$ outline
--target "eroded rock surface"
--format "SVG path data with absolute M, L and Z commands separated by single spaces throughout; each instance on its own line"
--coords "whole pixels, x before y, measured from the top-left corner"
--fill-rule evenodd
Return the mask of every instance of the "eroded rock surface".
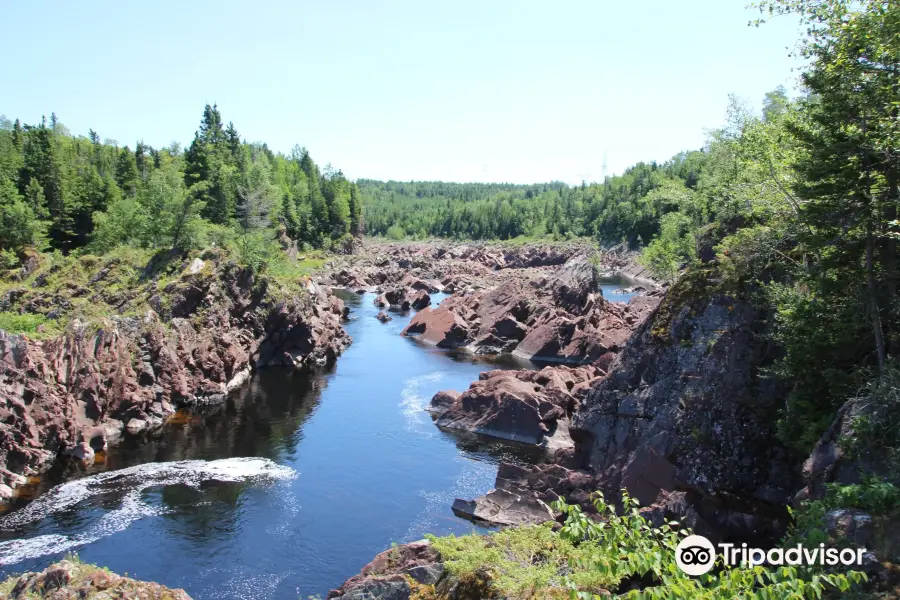
M 444 574 L 444 568 L 439 556 L 429 543 L 424 541 L 397 546 L 380 553 L 356 575 L 347 580 L 340 588 L 330 591 L 327 598 L 338 600 L 370 600 L 376 598 L 384 600 L 408 600 L 412 592 L 409 580 L 425 585 L 434 585 Z
M 145 582 L 121 576 L 104 569 L 71 560 L 62 560 L 37 573 L 29 572 L 0 584 L 0 597 L 15 600 L 42 598 L 57 600 L 77 599 L 90 600 L 105 600 L 115 598 L 132 598 L 144 600 L 191 600 L 190 596 L 182 589 L 171 589 L 153 582 Z
M 325 289 L 311 281 L 303 282 L 301 293 L 279 294 L 270 283 L 215 255 L 204 257 L 202 266 L 190 260 L 180 276 L 160 290 L 153 281 L 130 288 L 123 299 L 108 295 L 100 280 L 122 265 L 97 265 L 91 301 L 108 305 L 111 316 L 85 323 L 75 319 L 62 335 L 42 340 L 0 332 L 0 473 L 0 484 L 14 487 L 22 482 L 15 474 L 31 475 L 44 469 L 61 453 L 87 462 L 124 428 L 135 435 L 158 426 L 181 405 L 219 402 L 248 378 L 253 368 L 330 362 L 351 342 L 341 326 L 344 304 Z M 33 310 L 63 293 L 60 289 L 45 289 L 39 275 L 32 290 L 12 298 L 7 294 L 5 310 Z M 138 310 L 141 316 L 119 316 Z
M 612 365 L 610 376 L 596 384 L 573 419 L 571 433 L 578 443 L 580 464 L 595 471 L 604 488 L 611 491 L 626 487 L 645 505 L 653 503 L 660 492 L 689 491 L 693 508 L 714 528 L 744 540 L 777 535 L 785 513 L 781 508 L 789 502 L 800 481 L 799 466 L 776 440 L 774 427 L 788 388 L 759 373 L 772 359 L 775 352 L 763 334 L 766 316 L 739 292 L 718 291 L 707 281 L 708 271 L 685 276 L 669 293 L 653 318 L 641 327 Z
M 510 352 L 521 358 L 576 363 L 591 363 L 607 353 L 615 353 L 622 347 L 636 326 L 645 319 L 659 301 L 658 295 L 637 297 L 627 305 L 606 301 L 598 291 L 593 267 L 584 257 L 577 257 L 559 268 L 533 276 L 509 279 L 492 288 L 466 293 L 457 293 L 432 310 L 423 310 L 415 315 L 403 333 L 445 348 L 466 347 L 479 354 Z
M 711 272 L 690 274 L 672 288 L 648 321 L 641 323 L 619 353 L 606 353 L 593 365 L 599 372 L 585 383 L 576 383 L 568 392 L 578 400 L 566 407 L 575 450 L 558 452 L 552 466 L 501 467 L 496 489 L 518 496 L 517 503 L 549 503 L 561 495 L 591 511 L 589 493 L 598 489 L 615 499 L 623 488 L 638 499 L 654 522 L 673 517 L 712 538 L 731 537 L 745 540 L 776 539 L 783 531 L 787 516 L 784 508 L 801 484 L 800 465 L 775 439 L 775 422 L 788 392 L 787 386 L 761 374 L 775 354 L 764 333 L 766 315 L 755 307 L 740 290 L 729 291 L 708 280 Z M 439 423 L 454 417 L 452 409 L 462 403 L 464 393 L 438 419 Z M 482 515 L 492 510 L 490 495 L 474 502 L 483 504 Z M 469 409 L 475 419 L 488 412 L 482 409 Z M 637 297 L 635 303 L 647 302 L 647 297 Z M 540 426 L 529 422 L 529 432 Z M 520 404 L 534 404 L 533 398 Z
M 479 380 L 471 384 L 470 388 L 461 394 L 445 391 L 440 392 L 433 397 L 429 410 L 437 415 L 436 424 L 441 427 L 461 430 L 524 443 L 555 447 L 572 446 L 572 441 L 568 434 L 568 420 L 588 391 L 590 383 L 598 380 L 605 374 L 600 369 L 590 366 L 574 368 L 562 366 L 546 368 L 540 371 L 526 370 L 497 370 L 481 373 Z

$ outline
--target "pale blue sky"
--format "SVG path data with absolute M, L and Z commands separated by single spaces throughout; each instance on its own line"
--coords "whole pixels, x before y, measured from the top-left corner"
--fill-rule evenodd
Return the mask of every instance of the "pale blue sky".
M 89 128 L 133 147 L 137 138 L 155 146 L 191 142 L 205 103 L 215 102 L 244 138 L 287 152 L 296 143 L 307 146 L 319 164 L 331 163 L 352 178 L 521 182 L 598 180 L 605 150 L 611 174 L 641 160 L 664 160 L 680 150 L 701 146 L 705 129 L 722 125 L 729 92 L 759 103 L 763 94 L 781 83 L 792 89 L 796 78 L 786 48 L 796 42 L 797 30 L 789 20 L 750 29 L 743 0 L 623 1 L 360 0 L 152 1 L 30 1 L 5 3 L 0 53 L 5 58 L 0 93 L 0 114 L 34 123 L 52 111 L 75 133 L 86 134 Z

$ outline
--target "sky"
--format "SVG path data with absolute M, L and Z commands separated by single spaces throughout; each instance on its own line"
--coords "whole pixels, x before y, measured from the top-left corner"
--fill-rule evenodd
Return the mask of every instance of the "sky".
M 602 180 L 604 156 L 612 175 L 639 161 L 664 161 L 681 150 L 701 148 L 708 130 L 723 125 L 729 94 L 736 94 L 758 108 L 764 94 L 780 84 L 793 90 L 797 76 L 787 50 L 798 40 L 797 25 L 788 19 L 750 28 L 747 22 L 757 15 L 740 0 L 556 0 L 552 2 L 524 0 L 293 0 L 132 2 L 93 0 L 84 2 L 31 0 L 4 5 L 0 55 L 6 58 L 0 82 L 0 114 L 32 124 L 53 112 L 73 133 L 86 135 L 89 129 L 133 148 L 137 139 L 157 147 L 192 141 L 206 103 L 217 103 L 225 121 L 232 121 L 246 141 L 264 141 L 275 151 L 288 152 L 296 144 L 307 147 L 320 166 L 330 163 L 351 178 L 531 183 L 555 180 L 573 183 Z

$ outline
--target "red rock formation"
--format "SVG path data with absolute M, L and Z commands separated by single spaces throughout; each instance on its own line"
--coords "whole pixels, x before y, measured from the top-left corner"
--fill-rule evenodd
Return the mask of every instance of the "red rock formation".
M 590 365 L 576 368 L 560 366 L 546 368 L 540 371 L 526 370 L 513 371 L 497 370 L 481 373 L 479 380 L 472 383 L 469 389 L 461 394 L 445 391 L 437 393 L 431 401 L 430 411 L 438 416 L 436 424 L 441 427 L 462 430 L 525 443 L 557 447 L 573 445 L 568 435 L 568 417 L 575 409 L 588 388 L 581 384 L 597 380 L 603 373 Z
M 257 281 L 249 272 L 228 264 L 209 274 L 187 274 L 147 301 L 160 307 L 161 315 L 149 308 L 141 317 L 112 317 L 89 325 L 75 320 L 62 336 L 42 341 L 0 331 L 0 467 L 0 484 L 12 487 L 22 482 L 14 473 L 35 474 L 48 466 L 58 454 L 71 454 L 87 461 L 124 428 L 133 433 L 162 424 L 178 405 L 219 402 L 234 388 L 245 381 L 255 367 L 324 363 L 334 359 L 351 341 L 341 327 L 344 304 L 312 282 L 307 282 L 304 296 L 274 303 L 264 281 Z M 142 291 L 151 296 L 153 289 Z

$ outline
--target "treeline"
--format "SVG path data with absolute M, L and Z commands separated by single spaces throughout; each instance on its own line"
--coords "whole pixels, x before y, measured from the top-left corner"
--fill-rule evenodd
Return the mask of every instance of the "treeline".
M 5 263 L 13 265 L 22 248 L 34 246 L 68 252 L 82 248 L 102 253 L 121 243 L 150 248 L 186 250 L 214 243 L 237 243 L 248 252 L 263 255 L 278 233 L 306 247 L 321 248 L 361 231 L 361 205 L 358 187 L 329 166 L 321 171 L 305 148 L 295 147 L 288 156 L 272 152 L 265 144 L 242 141 L 232 122 L 225 125 L 218 107 L 207 105 L 192 143 L 183 152 L 177 143 L 158 149 L 138 141 L 133 149 L 111 140 L 102 141 L 93 129 L 85 136 L 73 136 L 54 115 L 33 126 L 0 118 L 0 248 Z
M 673 207 L 682 189 L 696 187 L 705 157 L 703 151 L 681 153 L 665 164 L 639 163 L 620 176 L 608 178 L 602 183 L 572 187 L 560 182 L 532 185 L 490 184 L 459 184 L 439 182 L 383 182 L 368 180 L 358 180 L 364 204 L 368 233 L 396 238 L 405 236 L 422 238 L 431 236 L 467 239 L 509 239 L 518 237 L 568 239 L 575 237 L 592 237 L 604 244 L 626 241 L 633 246 L 642 245 L 658 234 L 660 217 Z

